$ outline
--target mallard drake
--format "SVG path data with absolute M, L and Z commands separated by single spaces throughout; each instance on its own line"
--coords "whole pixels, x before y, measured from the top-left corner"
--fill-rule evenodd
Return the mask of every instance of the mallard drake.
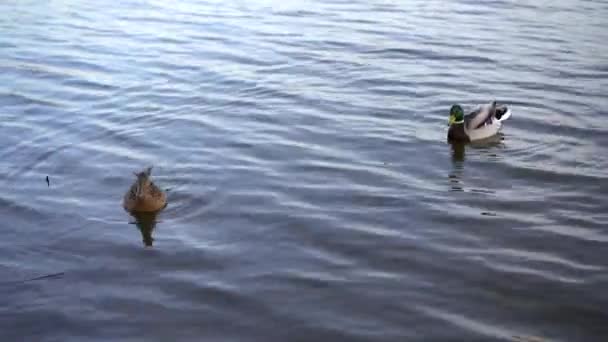
M 141 172 L 135 174 L 137 178 L 124 197 L 123 208 L 129 212 L 154 212 L 159 211 L 166 206 L 166 194 L 151 181 L 150 176 L 152 167 L 149 167 Z
M 497 134 L 501 127 L 503 122 L 511 116 L 511 112 L 509 108 L 503 105 L 497 106 L 495 100 L 491 104 L 479 107 L 478 109 L 469 114 L 465 115 L 461 106 L 457 104 L 453 105 L 450 110 L 448 136 L 448 141 L 463 142 L 468 142 L 486 139 Z

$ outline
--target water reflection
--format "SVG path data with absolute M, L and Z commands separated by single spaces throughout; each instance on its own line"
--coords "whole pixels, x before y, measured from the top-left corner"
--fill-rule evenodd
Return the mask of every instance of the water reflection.
M 463 177 L 465 150 L 465 144 L 455 143 L 451 145 L 452 149 L 452 169 L 448 175 L 450 186 L 450 191 L 457 191 L 461 192 L 464 191 L 462 181 Z
M 133 222 L 138 228 L 140 231 L 144 245 L 145 246 L 150 248 L 153 244 L 154 239 L 152 235 L 155 228 L 157 222 L 156 219 L 158 212 L 131 212 L 130 214 L 135 218 L 135 222 Z
M 465 155 L 466 143 L 455 142 L 450 144 L 451 145 L 452 159 L 453 163 L 458 163 L 463 162 L 465 158 Z
M 501 157 L 494 151 L 498 147 L 502 147 L 503 145 L 504 136 L 500 133 L 492 137 L 481 141 L 467 143 L 457 142 L 451 142 L 449 143 L 451 151 L 452 168 L 448 176 L 450 187 L 450 191 L 464 191 L 463 183 L 464 167 L 466 156 L 466 149 L 469 148 L 479 153 L 487 155 L 491 159 L 497 159 Z M 471 190 L 475 192 L 480 190 Z

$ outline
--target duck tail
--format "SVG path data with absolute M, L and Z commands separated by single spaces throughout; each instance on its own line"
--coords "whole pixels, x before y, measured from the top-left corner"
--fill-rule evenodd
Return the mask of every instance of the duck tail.
M 496 100 L 492 101 L 490 105 L 486 107 L 488 111 L 484 113 L 486 119 L 481 119 L 484 121 L 478 122 L 480 123 L 475 126 L 475 129 L 478 129 L 484 126 L 492 123 L 495 117 L 496 113 Z M 486 109 L 481 109 L 484 110 Z
M 508 110 L 508 107 L 505 105 L 500 105 L 495 107 L 495 111 L 494 116 L 497 120 L 501 120 Z

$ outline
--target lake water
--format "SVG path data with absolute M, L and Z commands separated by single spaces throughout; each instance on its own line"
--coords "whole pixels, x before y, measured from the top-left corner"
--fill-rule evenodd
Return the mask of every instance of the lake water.
M 0 5 L 0 341 L 529 341 L 606 341 L 608 337 L 608 142 L 608 1 L 341 0 L 321 1 L 26 1 L 8 0 Z M 468 109 L 495 99 L 510 106 L 513 113 L 496 142 L 454 147 L 446 143 L 448 108 L 457 101 Z M 154 180 L 168 192 L 169 205 L 158 217 L 136 220 L 122 210 L 122 196 L 134 179 L 133 172 L 152 164 Z

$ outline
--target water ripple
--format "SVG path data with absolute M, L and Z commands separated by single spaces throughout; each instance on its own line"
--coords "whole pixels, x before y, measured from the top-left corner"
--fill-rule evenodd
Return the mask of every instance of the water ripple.
M 119 3 L 6 1 L 0 7 L 0 111 L 0 211 L 3 216 L 0 273 L 11 284 L 2 284 L 0 335 L 4 339 L 137 339 L 290 340 L 446 340 L 457 336 L 465 340 L 597 340 L 608 335 L 605 327 L 608 206 L 605 101 L 608 74 L 605 21 L 608 9 L 602 1 L 544 3 L 501 1 L 348 1 L 148 2 L 128 1 Z M 445 145 L 447 112 L 453 103 L 462 103 L 467 110 L 492 99 L 509 104 L 514 114 L 494 142 L 461 146 Z M 168 191 L 169 205 L 148 228 L 143 228 L 120 208 L 121 197 L 134 179 L 131 173 L 152 164 L 155 182 Z M 154 241 L 152 248 L 141 248 L 147 233 Z M 63 274 L 58 278 L 37 278 L 46 274 Z

